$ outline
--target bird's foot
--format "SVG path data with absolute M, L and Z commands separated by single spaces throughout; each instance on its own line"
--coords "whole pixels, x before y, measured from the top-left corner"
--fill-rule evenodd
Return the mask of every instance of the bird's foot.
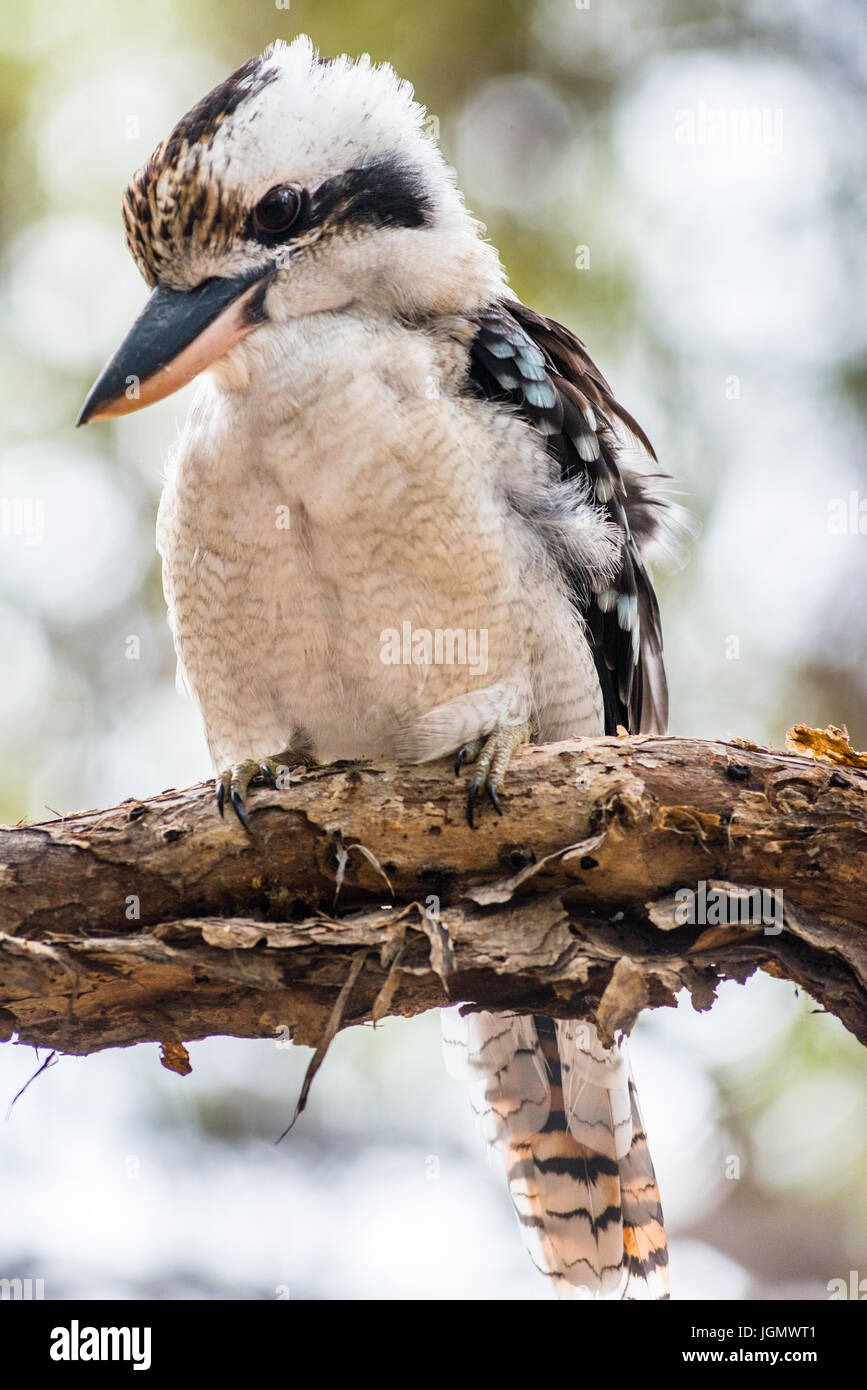
M 289 748 L 280 753 L 260 759 L 247 759 L 221 772 L 214 781 L 218 812 L 223 816 L 227 798 L 242 826 L 249 832 L 250 828 L 245 804 L 247 792 L 252 782 L 259 780 L 268 781 L 274 788 L 283 789 L 288 785 L 291 773 L 298 766 L 309 766 L 309 759 Z
M 499 797 L 507 768 L 516 749 L 531 742 L 538 732 L 532 720 L 521 724 L 497 726 L 489 735 L 462 746 L 456 754 L 454 766 L 456 776 L 465 764 L 473 763 L 477 766 L 467 796 L 466 813 L 469 826 L 474 829 L 474 810 L 480 792 L 485 792 L 498 815 L 502 814 Z

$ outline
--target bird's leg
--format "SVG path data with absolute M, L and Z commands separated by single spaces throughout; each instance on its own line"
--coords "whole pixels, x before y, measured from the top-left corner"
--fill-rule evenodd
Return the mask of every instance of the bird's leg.
M 497 726 L 488 736 L 464 745 L 457 752 L 454 765 L 456 776 L 467 762 L 476 764 L 476 770 L 469 788 L 466 809 L 469 826 L 474 829 L 474 809 L 480 791 L 485 791 L 497 814 L 502 815 L 499 797 L 505 774 L 515 749 L 531 742 L 539 733 L 534 721 L 530 720 L 522 724 Z
M 216 801 L 219 812 L 222 817 L 227 796 L 239 821 L 246 830 L 250 829 L 245 804 L 246 795 L 250 785 L 254 780 L 263 779 L 276 788 L 283 789 L 287 784 L 292 771 L 299 766 L 310 767 L 312 760 L 307 754 L 289 747 L 281 752 L 261 759 L 247 759 L 225 770 L 218 775 L 215 782 Z

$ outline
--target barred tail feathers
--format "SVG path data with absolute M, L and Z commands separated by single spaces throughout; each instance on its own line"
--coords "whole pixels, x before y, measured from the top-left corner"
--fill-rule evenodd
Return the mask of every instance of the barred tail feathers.
M 623 1216 L 624 1257 L 627 1279 L 623 1298 L 635 1300 L 669 1299 L 668 1249 L 659 1190 L 638 1102 L 637 1090 L 630 1066 L 629 1090 L 632 1113 L 632 1138 L 629 1153 L 620 1165 L 621 1197 Z
M 443 1014 L 444 1050 L 449 1071 L 470 1083 L 472 1103 L 487 1142 L 501 1150 L 522 1235 L 536 1267 L 551 1280 L 560 1298 L 594 1298 L 658 1299 L 667 1297 L 667 1253 L 659 1197 L 624 1043 L 605 1049 L 592 1023 L 507 1014 L 473 1013 L 462 1018 L 456 1009 Z

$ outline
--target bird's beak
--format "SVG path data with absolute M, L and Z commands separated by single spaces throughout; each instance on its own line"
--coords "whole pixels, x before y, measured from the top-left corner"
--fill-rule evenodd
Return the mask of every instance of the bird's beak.
M 230 278 L 211 278 L 188 292 L 156 287 L 128 335 L 92 387 L 75 422 L 80 426 L 95 418 L 118 416 L 143 408 L 178 390 L 230 349 L 265 318 L 264 295 L 274 269 L 270 266 Z

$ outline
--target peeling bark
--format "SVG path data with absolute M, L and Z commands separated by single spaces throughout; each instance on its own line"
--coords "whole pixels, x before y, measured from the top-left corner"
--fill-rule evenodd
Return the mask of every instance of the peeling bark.
M 720 980 L 744 980 L 757 968 L 793 981 L 867 1043 L 867 769 L 840 732 L 798 729 L 787 754 L 746 743 L 650 737 L 579 740 L 521 750 L 511 766 L 501 820 L 486 806 L 476 832 L 464 823 L 465 786 L 443 765 L 346 764 L 297 773 L 286 790 L 254 789 L 249 797 L 250 836 L 229 816 L 219 819 L 209 785 L 0 832 L 0 1036 L 78 1054 L 149 1040 L 163 1042 L 168 1066 L 184 1071 L 183 1042 L 211 1035 L 286 1036 L 315 1047 L 334 1025 L 333 1008 L 351 972 L 357 975 L 342 1002 L 341 1027 L 393 1014 L 411 1015 L 451 1001 L 595 1019 L 605 1034 L 630 1027 L 641 1010 L 670 1004 L 684 987 L 699 1010 L 711 1007 Z M 685 922 L 692 892 L 702 883 L 706 921 Z

